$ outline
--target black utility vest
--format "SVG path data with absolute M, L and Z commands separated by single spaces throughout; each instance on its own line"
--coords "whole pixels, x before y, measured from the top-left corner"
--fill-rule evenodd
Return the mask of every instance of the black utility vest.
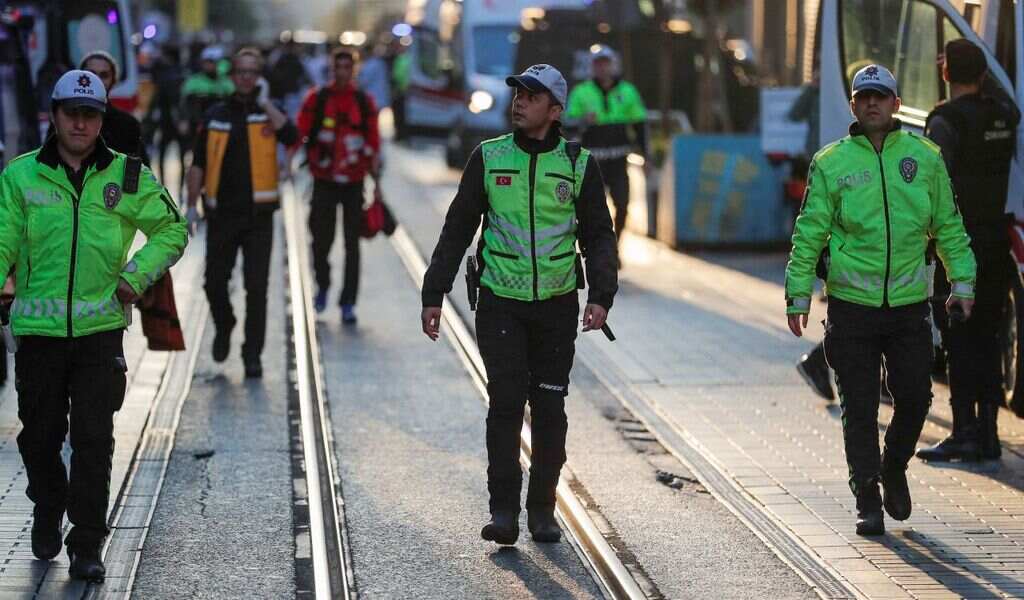
M 973 241 L 983 245 L 988 240 L 998 243 L 1007 238 L 1006 202 L 1010 167 L 1016 145 L 1015 132 L 1018 117 L 1013 111 L 993 98 L 971 93 L 936 107 L 928 117 L 929 122 L 936 116 L 941 116 L 951 124 L 957 133 L 958 143 L 953 156 L 948 162 L 951 166 L 950 175 L 956 196 L 957 205 L 963 216 L 965 225 Z

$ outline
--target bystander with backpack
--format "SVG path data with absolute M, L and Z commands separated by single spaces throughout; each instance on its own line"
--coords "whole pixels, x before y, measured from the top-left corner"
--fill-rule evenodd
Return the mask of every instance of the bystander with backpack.
M 356 87 L 353 77 L 357 61 L 357 55 L 347 49 L 337 49 L 332 54 L 331 63 L 333 79 L 324 86 L 311 90 L 304 102 L 298 118 L 298 129 L 305 140 L 309 169 L 314 180 L 309 225 L 312 237 L 315 276 L 318 289 L 314 304 L 318 313 L 326 308 L 331 276 L 329 255 L 336 234 L 337 206 L 342 205 L 345 251 L 344 282 L 339 300 L 344 324 L 353 324 L 356 320 L 354 308 L 358 290 L 360 263 L 359 243 L 363 218 L 364 181 L 368 174 L 374 178 L 379 199 L 380 145 L 375 98 Z

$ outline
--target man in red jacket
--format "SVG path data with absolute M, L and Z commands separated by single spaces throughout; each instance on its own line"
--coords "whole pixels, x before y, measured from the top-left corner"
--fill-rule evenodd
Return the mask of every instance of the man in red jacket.
M 330 282 L 330 265 L 328 258 L 336 232 L 337 205 L 341 204 L 343 211 L 343 229 L 346 255 L 343 287 L 339 301 L 343 323 L 352 324 L 356 321 L 354 309 L 358 289 L 360 265 L 359 243 L 362 219 L 364 180 L 370 174 L 379 185 L 380 155 L 380 142 L 375 101 L 369 94 L 356 88 L 353 77 L 357 60 L 355 53 L 345 49 L 337 49 L 332 55 L 333 80 L 323 87 L 311 90 L 305 99 L 298 118 L 298 126 L 301 136 L 305 139 L 310 171 L 314 179 L 309 225 L 311 233 L 315 275 L 318 289 L 315 299 L 317 313 L 325 310 Z

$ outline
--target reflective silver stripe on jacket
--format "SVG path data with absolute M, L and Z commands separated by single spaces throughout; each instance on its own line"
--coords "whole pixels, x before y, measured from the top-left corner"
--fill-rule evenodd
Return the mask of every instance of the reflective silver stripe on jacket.
M 629 155 L 632 151 L 632 147 L 628 145 L 600 148 L 588 148 L 588 149 L 593 157 L 598 160 L 607 160 L 621 158 Z
M 67 314 L 67 302 L 63 299 L 25 299 L 16 297 L 12 305 L 11 312 L 12 316 L 17 316 L 35 318 L 43 318 L 62 317 Z
M 800 310 L 805 310 L 809 311 L 811 304 L 811 299 L 806 297 L 800 298 L 794 298 L 790 299 L 792 308 L 793 307 Z
M 972 283 L 964 282 L 953 282 L 951 290 L 952 295 L 972 297 L 974 294 L 974 286 Z

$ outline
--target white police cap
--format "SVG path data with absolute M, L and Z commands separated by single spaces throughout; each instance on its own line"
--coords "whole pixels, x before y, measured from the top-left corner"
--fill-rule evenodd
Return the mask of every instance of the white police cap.
M 873 90 L 887 95 L 898 96 L 898 85 L 896 79 L 890 71 L 881 65 L 873 64 L 865 67 L 858 71 L 854 77 L 852 87 L 852 95 L 856 96 L 858 92 L 865 90 Z
M 102 112 L 106 112 L 107 102 L 107 92 L 101 80 L 91 72 L 83 70 L 72 70 L 67 72 L 59 79 L 54 87 L 50 100 L 55 104 L 59 103 L 67 109 L 72 109 L 78 107 L 87 107 Z
M 521 74 L 517 76 L 511 76 L 506 79 L 506 83 L 510 87 L 522 88 L 535 93 L 547 91 L 551 93 L 557 102 L 564 107 L 567 99 L 568 87 L 565 78 L 556 68 L 547 64 L 538 64 L 528 68 Z

